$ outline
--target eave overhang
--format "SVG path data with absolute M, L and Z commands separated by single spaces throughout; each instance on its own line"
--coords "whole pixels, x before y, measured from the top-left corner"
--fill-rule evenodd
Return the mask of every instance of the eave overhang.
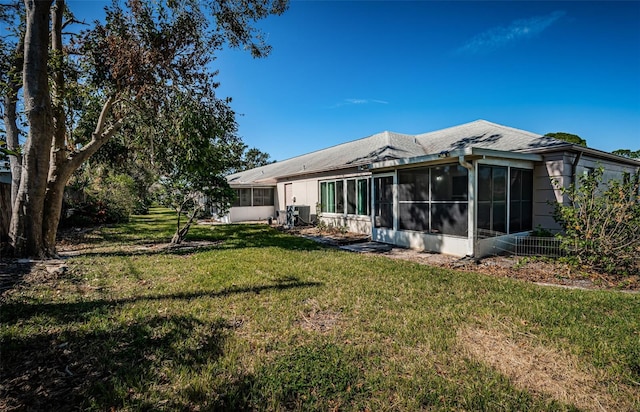
M 594 157 L 619 163 L 623 163 L 631 166 L 640 167 L 640 160 L 628 158 L 599 150 L 573 144 L 569 144 L 565 146 L 559 146 L 553 147 L 532 149 L 522 152 L 526 153 L 530 153 L 534 151 L 538 154 L 543 154 L 566 151 L 586 154 Z
M 391 160 L 373 163 L 369 165 L 369 170 L 381 171 L 387 169 L 392 169 L 415 166 L 421 164 L 440 164 L 458 162 L 461 157 L 466 161 L 488 158 L 537 162 L 542 160 L 542 155 L 535 153 L 527 153 L 495 150 L 483 148 L 468 147 L 466 148 L 433 154 L 402 159 Z

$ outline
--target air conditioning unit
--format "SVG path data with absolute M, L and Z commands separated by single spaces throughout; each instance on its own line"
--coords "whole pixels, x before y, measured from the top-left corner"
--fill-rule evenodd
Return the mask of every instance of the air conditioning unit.
M 299 224 L 305 224 L 307 225 L 311 223 L 310 218 L 310 210 L 311 210 L 310 206 L 304 205 L 297 205 L 293 207 L 295 207 L 297 212 L 297 216 L 298 218 L 296 223 Z
M 286 212 L 286 225 L 289 226 L 301 225 L 310 224 L 310 206 L 304 205 L 288 205 Z

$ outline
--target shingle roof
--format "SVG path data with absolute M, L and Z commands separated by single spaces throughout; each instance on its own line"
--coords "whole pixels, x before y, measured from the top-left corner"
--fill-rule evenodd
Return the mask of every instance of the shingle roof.
M 546 148 L 560 146 L 566 146 L 567 142 L 522 130 L 501 125 L 482 120 L 478 120 L 473 122 L 449 128 L 418 135 L 416 137 L 425 149 L 425 154 L 432 154 L 470 147 L 475 147 L 506 151 L 521 151 L 539 148 Z
M 478 120 L 473 122 L 424 134 L 414 135 L 400 134 L 387 131 L 363 138 L 253 169 L 229 175 L 227 179 L 232 184 L 275 183 L 279 177 L 341 169 L 387 160 L 415 157 L 470 147 L 477 147 L 508 151 L 519 151 L 560 146 L 567 146 L 566 142 L 482 120 Z

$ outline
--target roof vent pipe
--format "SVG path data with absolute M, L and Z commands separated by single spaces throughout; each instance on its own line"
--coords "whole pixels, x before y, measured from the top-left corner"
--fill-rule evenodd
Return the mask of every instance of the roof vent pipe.
M 473 171 L 473 167 L 472 163 L 466 161 L 464 157 L 465 156 L 458 156 L 459 164 L 464 167 L 470 171 Z

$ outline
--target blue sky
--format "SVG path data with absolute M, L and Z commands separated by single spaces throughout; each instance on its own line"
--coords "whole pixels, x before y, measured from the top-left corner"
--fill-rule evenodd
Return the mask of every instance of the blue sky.
M 259 24 L 274 50 L 267 59 L 254 59 L 243 50 L 224 50 L 216 61 L 220 97 L 232 96 L 232 107 L 238 112 L 239 132 L 245 143 L 268 153 L 277 161 L 387 130 L 411 134 L 422 133 L 481 119 L 541 134 L 560 131 L 578 134 L 593 148 L 610 151 L 621 148 L 640 150 L 640 2 L 575 2 L 535 2 L 335 1 L 293 1 L 285 15 L 268 18 Z M 68 1 L 73 11 L 77 1 Z

